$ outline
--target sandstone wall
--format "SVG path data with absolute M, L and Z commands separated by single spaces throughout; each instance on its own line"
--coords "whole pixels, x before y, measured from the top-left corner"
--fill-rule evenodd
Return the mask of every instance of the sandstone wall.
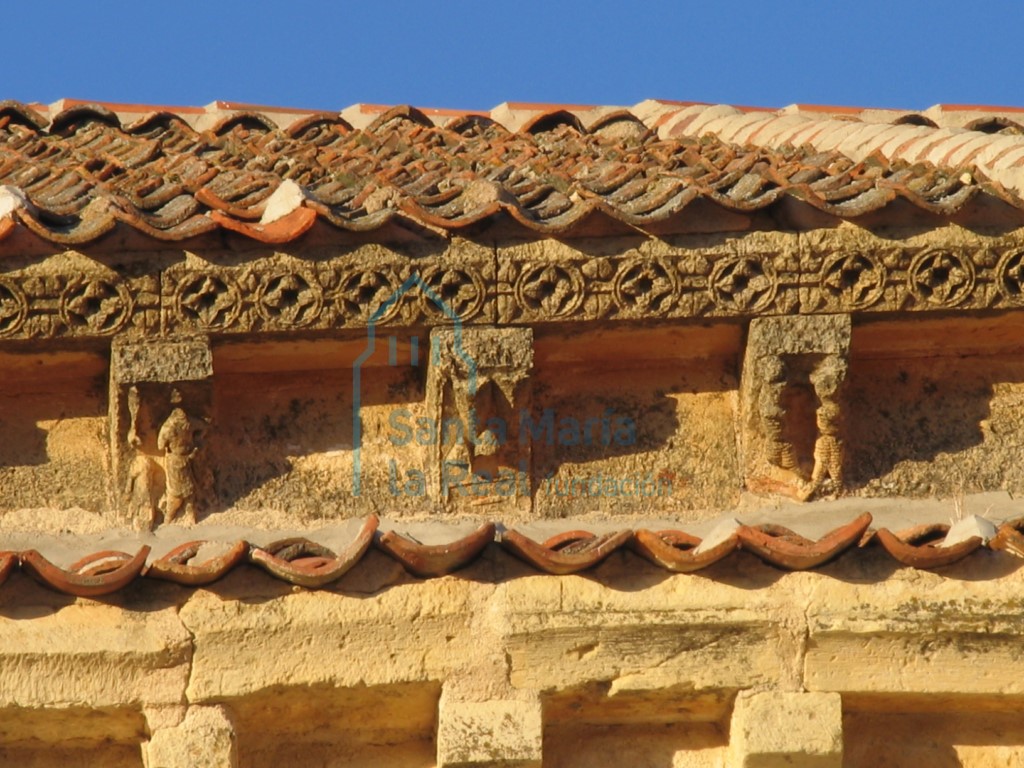
M 784 574 L 743 553 L 699 575 L 668 575 L 623 552 L 586 576 L 540 577 L 504 555 L 494 553 L 457 576 L 418 582 L 381 554 L 371 553 L 361 567 L 327 590 L 311 592 L 285 586 L 242 568 L 206 592 L 142 582 L 102 603 L 56 596 L 17 574 L 0 593 L 0 659 L 3 763 L 38 766 L 109 765 L 200 765 L 270 766 L 297 759 L 324 766 L 509 765 L 600 766 L 626 763 L 655 768 L 734 765 L 997 766 L 1024 761 L 1024 730 L 1019 723 L 1024 685 L 1015 673 L 1022 647 L 1024 579 L 1015 559 L 999 552 L 933 573 L 896 569 L 881 555 L 840 561 L 817 572 Z

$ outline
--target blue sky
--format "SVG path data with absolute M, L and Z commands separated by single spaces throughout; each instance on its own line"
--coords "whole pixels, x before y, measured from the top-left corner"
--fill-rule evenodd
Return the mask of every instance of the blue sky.
M 647 97 L 781 107 L 794 102 L 921 109 L 936 103 L 1024 106 L 1020 57 L 1024 17 L 1023 0 L 887 0 L 733 0 L 618 2 L 608 0 L 493 3 L 446 0 L 427 2 L 261 2 L 177 0 L 168 3 L 68 2 L 45 4 L 13 3 L 4 8 L 5 62 L 1 97 L 48 103 L 61 97 L 168 105 L 202 105 L 217 99 L 333 111 L 357 102 L 485 109 L 506 101 L 631 105 Z

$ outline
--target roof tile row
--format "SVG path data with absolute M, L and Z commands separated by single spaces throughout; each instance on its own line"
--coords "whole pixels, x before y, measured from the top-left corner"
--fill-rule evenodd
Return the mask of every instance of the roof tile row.
M 135 553 L 100 551 L 84 557 L 64 569 L 34 550 L 0 553 L 0 584 L 18 568 L 60 593 L 81 597 L 97 597 L 115 592 L 140 579 L 159 579 L 193 587 L 211 584 L 247 562 L 290 584 L 313 589 L 328 586 L 358 564 L 372 544 L 400 563 L 413 577 L 428 578 L 443 576 L 471 564 L 494 542 L 541 572 L 556 575 L 574 574 L 595 566 L 615 552 L 626 548 L 663 569 L 680 574 L 702 570 L 744 549 L 771 565 L 789 571 L 815 569 L 844 554 L 879 545 L 901 564 L 918 569 L 932 569 L 951 565 L 985 546 L 1024 558 L 1024 518 L 1004 523 L 988 541 L 983 534 L 961 536 L 951 532 L 949 525 L 926 525 L 895 533 L 887 529 L 871 530 L 872 515 L 865 513 L 813 542 L 783 526 L 768 524 L 749 526 L 730 520 L 703 540 L 679 530 L 625 529 L 599 535 L 583 530 L 569 530 L 539 542 L 515 530 L 499 530 L 495 523 L 486 523 L 459 540 L 440 545 L 425 545 L 395 531 L 379 532 L 377 516 L 366 518 L 352 541 L 337 553 L 307 538 L 289 538 L 260 547 L 241 540 L 227 543 L 195 541 L 180 545 L 158 559 L 150 560 L 151 547 L 142 545 Z
M 177 242 L 223 228 L 263 242 L 281 243 L 300 237 L 318 220 L 355 233 L 403 221 L 452 232 L 505 216 L 535 233 L 566 234 L 597 213 L 641 229 L 680 215 L 696 199 L 707 199 L 731 211 L 751 213 L 789 196 L 836 217 L 860 217 L 900 198 L 936 215 L 951 216 L 978 193 L 1024 210 L 1024 137 L 952 128 L 869 123 L 824 113 L 752 111 L 722 106 L 646 103 L 631 110 L 611 108 L 542 109 L 537 105 L 504 105 L 488 115 L 434 110 L 432 115 L 410 107 L 357 107 L 358 120 L 345 120 L 351 114 L 305 114 L 225 104 L 212 111 L 142 112 L 142 108 L 67 103 L 51 119 L 24 104 L 0 102 L 0 238 L 22 225 L 49 242 L 64 245 L 88 244 L 122 223 L 151 238 Z

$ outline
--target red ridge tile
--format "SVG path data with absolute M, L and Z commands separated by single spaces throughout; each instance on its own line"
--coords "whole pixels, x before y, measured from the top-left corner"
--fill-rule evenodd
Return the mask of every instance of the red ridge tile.
M 121 552 L 106 551 L 95 553 L 79 560 L 66 570 L 55 565 L 34 549 L 20 553 L 21 568 L 48 586 L 63 593 L 80 597 L 94 597 L 106 595 L 119 590 L 139 576 L 145 566 L 151 547 L 143 546 L 134 556 Z
M 463 567 L 476 558 L 486 546 L 494 541 L 496 526 L 492 523 L 486 523 L 470 534 L 453 542 L 440 545 L 423 545 L 394 531 L 387 531 L 375 542 L 377 547 L 399 561 L 407 571 L 418 577 L 427 578 L 445 575 Z

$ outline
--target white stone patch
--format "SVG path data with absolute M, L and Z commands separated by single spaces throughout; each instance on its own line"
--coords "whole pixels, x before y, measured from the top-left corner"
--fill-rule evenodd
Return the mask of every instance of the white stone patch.
M 4 218 L 17 210 L 24 210 L 29 209 L 31 205 L 25 193 L 19 188 L 8 185 L 0 185 L 0 218 Z
M 267 200 L 263 214 L 260 220 L 260 225 L 268 225 L 292 213 L 300 207 L 306 199 L 306 193 L 294 180 L 286 179 L 278 187 Z
M 741 527 L 743 523 L 736 519 L 727 519 L 718 523 L 694 551 L 695 556 L 701 554 L 721 544 L 726 541 L 736 533 L 737 529 Z
M 986 543 L 995 536 L 997 529 L 993 523 L 976 515 L 971 515 L 958 521 L 953 524 L 944 540 L 936 546 L 945 548 L 953 546 L 974 537 L 979 537 Z

